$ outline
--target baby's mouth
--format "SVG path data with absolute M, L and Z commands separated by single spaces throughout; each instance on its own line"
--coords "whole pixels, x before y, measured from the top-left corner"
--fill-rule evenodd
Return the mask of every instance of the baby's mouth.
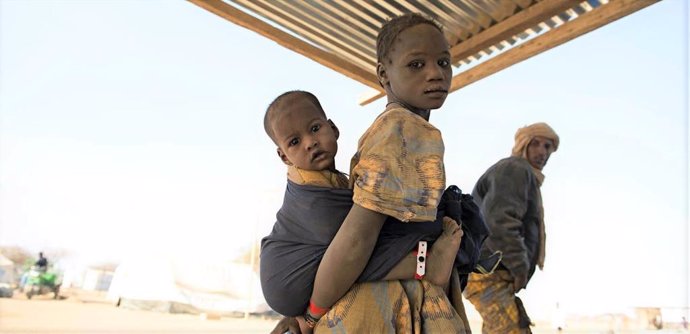
M 311 160 L 314 161 L 318 160 L 325 156 L 325 153 L 327 152 L 321 151 L 317 151 L 319 152 L 314 152 L 312 155 Z

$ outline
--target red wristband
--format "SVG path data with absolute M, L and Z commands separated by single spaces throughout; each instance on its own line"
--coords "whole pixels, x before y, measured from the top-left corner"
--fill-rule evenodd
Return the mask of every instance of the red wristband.
M 309 307 L 309 311 L 312 315 L 321 317 L 329 311 L 329 308 L 324 308 L 316 306 L 313 302 L 313 301 L 310 300 Z

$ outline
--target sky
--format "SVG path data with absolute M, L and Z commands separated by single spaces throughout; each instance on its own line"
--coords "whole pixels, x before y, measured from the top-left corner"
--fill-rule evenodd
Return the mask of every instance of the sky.
M 285 188 L 285 170 L 262 126 L 263 113 L 269 101 L 285 91 L 299 89 L 313 92 L 341 131 L 337 168 L 347 170 L 358 139 L 384 107 L 383 99 L 363 107 L 356 102 L 369 88 L 258 35 L 222 19 L 190 3 L 179 1 L 38 1 L 0 0 L 0 246 L 21 246 L 32 251 L 63 249 L 92 263 L 123 260 L 134 256 L 201 257 L 223 260 L 233 259 L 270 231 Z M 447 182 L 469 193 L 483 171 L 510 152 L 516 129 L 543 120 L 557 130 L 562 143 L 543 171 L 547 178 L 542 188 L 548 239 L 545 270 L 537 273 L 521 296 L 536 314 L 559 303 L 564 309 L 582 312 L 613 311 L 636 306 L 688 307 L 688 246 L 688 8 L 684 0 L 665 0 L 450 94 L 442 108 L 432 112 L 431 122 L 441 130 L 445 140 Z

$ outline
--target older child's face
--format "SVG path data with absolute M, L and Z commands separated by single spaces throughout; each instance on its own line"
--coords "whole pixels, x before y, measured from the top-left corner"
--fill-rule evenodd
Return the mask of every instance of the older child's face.
M 290 101 L 286 101 L 281 111 L 277 113 L 271 123 L 278 146 L 278 153 L 284 163 L 306 170 L 335 170 L 335 156 L 337 152 L 337 140 L 339 133 L 337 128 L 331 121 L 326 119 L 322 112 L 308 99 L 299 97 Z
M 434 27 L 428 24 L 420 24 L 403 30 L 397 37 L 388 56 L 389 60 L 383 60 L 383 74 L 379 68 L 379 75 L 386 88 L 390 102 L 401 102 L 410 107 L 425 110 L 436 109 L 442 106 L 447 96 L 452 76 L 452 71 L 450 61 L 449 47 L 442 33 Z

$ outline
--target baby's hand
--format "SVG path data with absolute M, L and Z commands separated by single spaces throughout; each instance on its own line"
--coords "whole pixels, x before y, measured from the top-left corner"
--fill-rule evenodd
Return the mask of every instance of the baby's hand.
M 448 282 L 451 275 L 457 253 L 460 245 L 463 232 L 458 223 L 454 220 L 448 217 L 443 217 L 443 231 L 441 236 L 435 241 L 428 254 L 427 271 L 425 278 L 431 283 L 440 286 L 445 286 Z
M 276 326 L 269 334 L 283 334 L 287 332 L 294 334 L 300 334 L 300 325 L 297 319 L 293 317 L 285 317 L 280 320 Z
M 312 334 L 313 332 L 313 328 L 309 326 L 304 318 L 305 317 L 299 316 L 295 318 L 298 321 L 300 329 L 302 334 Z

